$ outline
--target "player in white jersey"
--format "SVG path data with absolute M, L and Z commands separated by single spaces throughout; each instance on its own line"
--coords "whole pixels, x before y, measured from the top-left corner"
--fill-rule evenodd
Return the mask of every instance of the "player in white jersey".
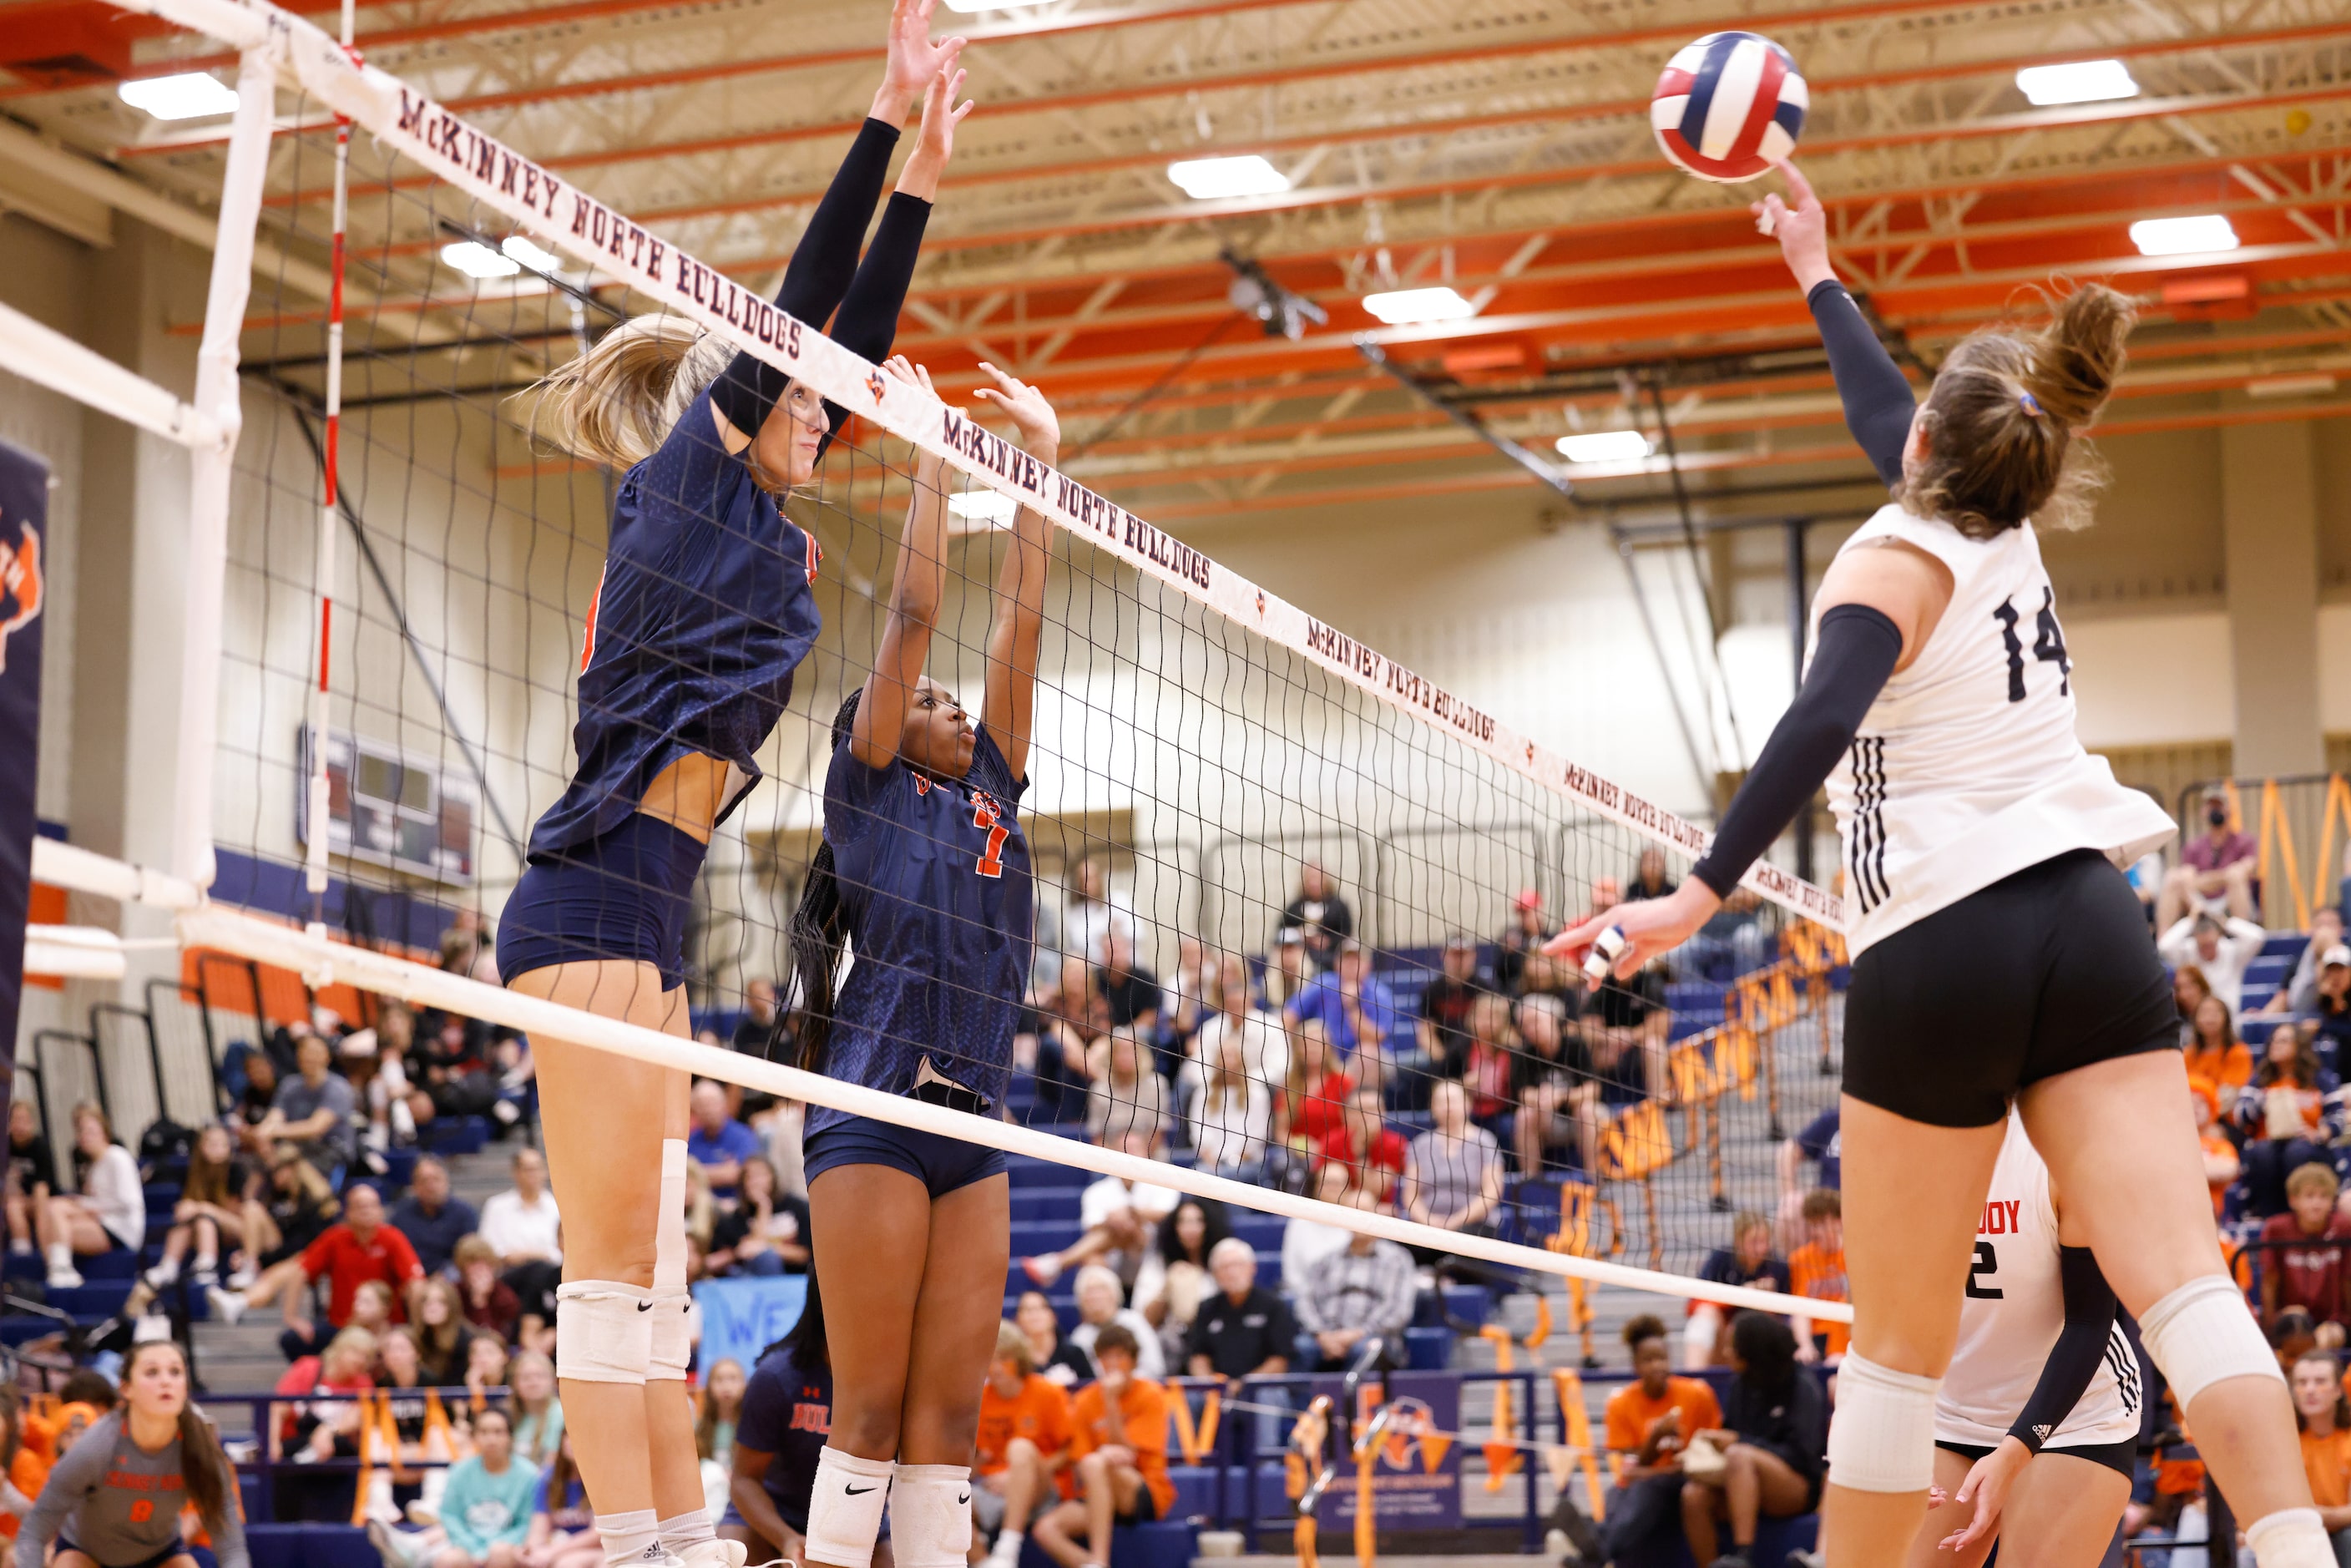
M 2095 467 L 2073 436 L 2095 418 L 2121 370 L 2133 308 L 2115 291 L 2089 284 L 2057 301 L 2043 330 L 1977 332 L 1950 350 L 1921 405 L 1830 266 L 1824 211 L 1792 167 L 1792 208 L 1774 195 L 1760 205 L 1820 325 L 1850 427 L 1896 498 L 1850 538 L 1823 579 L 1807 676 L 1690 876 L 1667 898 L 1618 906 L 1562 935 L 1551 950 L 1575 959 L 1614 930 L 1615 972 L 1625 976 L 1695 933 L 1824 781 L 1844 838 L 1853 960 L 1841 1116 L 1846 1263 L 1856 1317 L 1829 1440 L 1826 1534 L 1830 1568 L 1881 1568 L 1902 1558 L 1918 1530 L 1934 1471 L 1935 1398 L 1951 1356 L 1981 1207 L 2013 1102 L 2104 1271 L 2180 1402 L 2262 1568 L 2334 1568 L 2335 1557 L 2309 1495 L 2283 1378 L 2241 1295 L 2223 1270 L 2188 1098 L 2170 989 L 2139 904 L 2112 857 L 2140 855 L 2172 831 L 2156 803 L 2118 785 L 2075 736 L 2072 668 L 2033 528 L 2083 518 Z
M 1954 1352 L 1935 1407 L 1935 1500 L 1910 1548 L 1910 1568 L 1976 1568 L 2000 1541 L 2003 1561 L 2023 1568 L 2095 1568 L 2111 1542 L 2131 1489 L 2143 1397 L 2137 1356 L 2116 1319 L 2115 1297 L 2083 1239 L 2063 1213 L 2044 1164 L 2012 1113 L 1978 1226 Z

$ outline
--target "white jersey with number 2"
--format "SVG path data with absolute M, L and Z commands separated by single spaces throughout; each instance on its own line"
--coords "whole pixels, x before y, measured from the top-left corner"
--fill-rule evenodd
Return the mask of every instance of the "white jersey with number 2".
M 2011 874 L 2072 850 L 2092 848 L 2127 862 L 2168 839 L 2175 824 L 2152 798 L 2117 784 L 2105 759 L 2087 754 L 2077 737 L 2071 665 L 2034 531 L 2028 524 L 1981 541 L 1889 503 L 1854 534 L 1838 553 L 1899 543 L 1919 549 L 1949 568 L 1955 583 L 1950 602 L 1909 667 L 1889 679 L 1826 786 L 1844 844 L 1848 947 L 1855 957 L 1873 943 Z
M 2046 1167 L 2012 1111 L 1980 1223 L 1954 1354 L 1938 1397 L 1934 1428 L 1937 1441 L 1986 1448 L 1997 1446 L 2025 1407 L 2064 1324 L 2058 1227 Z M 2074 1408 L 2043 1440 L 2044 1448 L 2092 1448 L 2137 1437 L 2143 1385 L 2137 1356 L 2118 1322 L 2110 1329 L 2103 1362 Z

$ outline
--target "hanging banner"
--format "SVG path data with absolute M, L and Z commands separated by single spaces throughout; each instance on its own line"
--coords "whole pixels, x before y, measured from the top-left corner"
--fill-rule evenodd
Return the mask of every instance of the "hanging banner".
M 1397 1372 L 1387 1375 L 1384 1392 L 1376 1383 L 1358 1388 L 1363 1406 L 1354 1415 L 1356 1431 L 1378 1411 L 1383 1396 L 1394 1405 L 1390 1422 L 1371 1458 L 1371 1489 L 1378 1530 L 1450 1531 L 1460 1527 L 1460 1444 L 1450 1436 L 1459 1430 L 1461 1380 L 1458 1375 L 1442 1372 Z M 1356 1466 L 1343 1460 L 1340 1481 L 1327 1495 L 1323 1528 L 1330 1531 L 1352 1530 L 1357 1511 Z
M 50 469 L 42 458 L 0 441 L 0 1062 L 14 1062 L 22 991 L 25 936 L 31 894 L 31 855 L 35 832 L 42 662 L 43 550 Z M 6 1115 L 14 1072 L 0 1065 L 0 1123 Z
M 787 1274 L 769 1277 L 734 1278 L 702 1281 L 692 1290 L 703 1321 L 696 1364 L 703 1375 L 720 1359 L 735 1359 L 747 1372 L 755 1366 L 759 1352 L 790 1331 L 801 1315 L 808 1291 L 807 1276 Z

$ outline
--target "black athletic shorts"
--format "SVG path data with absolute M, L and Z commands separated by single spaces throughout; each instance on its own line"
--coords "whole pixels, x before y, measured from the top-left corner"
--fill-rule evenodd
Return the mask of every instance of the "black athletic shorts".
M 2169 977 L 2156 952 L 2142 906 L 2123 874 L 2095 851 L 2083 849 L 2040 862 L 1937 911 L 1870 946 L 1854 962 L 1846 1008 L 1844 1092 L 1915 1122 L 1950 1127 L 1980 1127 L 2003 1120 L 2011 1096 L 2033 1082 L 2103 1061 L 2179 1046 L 2179 1017 Z
M 2045 1448 L 2040 1452 L 2050 1455 L 2063 1455 L 2105 1466 L 2118 1472 L 2127 1479 L 2134 1477 L 2137 1452 L 2137 1439 L 2124 1439 L 2107 1444 Z M 1994 1450 L 1990 1447 L 1938 1440 L 1935 1446 L 1966 1458 L 1972 1464 L 1990 1455 Z

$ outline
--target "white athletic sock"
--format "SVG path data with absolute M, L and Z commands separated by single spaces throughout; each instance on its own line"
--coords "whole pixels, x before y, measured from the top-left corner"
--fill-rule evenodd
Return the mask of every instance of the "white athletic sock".
M 605 1562 L 612 1568 L 659 1561 L 667 1554 L 659 1535 L 659 1529 L 653 1510 L 649 1509 L 616 1514 L 597 1514 L 593 1521 L 605 1552 Z
M 2246 1538 L 2260 1568 L 2333 1568 L 2337 1560 L 2319 1513 L 2314 1507 L 2283 1510 L 2265 1516 L 2246 1528 Z
M 1008 1525 L 1000 1530 L 991 1550 L 991 1559 L 999 1563 L 1011 1563 L 1019 1561 L 1021 1547 L 1025 1541 L 1025 1531 Z
M 657 1531 L 661 1543 L 674 1554 L 683 1557 L 689 1547 L 716 1539 L 708 1511 L 699 1509 L 657 1522 Z
M 70 1243 L 54 1243 L 47 1247 L 45 1254 L 47 1267 L 53 1270 L 65 1270 L 72 1268 L 73 1257 Z

